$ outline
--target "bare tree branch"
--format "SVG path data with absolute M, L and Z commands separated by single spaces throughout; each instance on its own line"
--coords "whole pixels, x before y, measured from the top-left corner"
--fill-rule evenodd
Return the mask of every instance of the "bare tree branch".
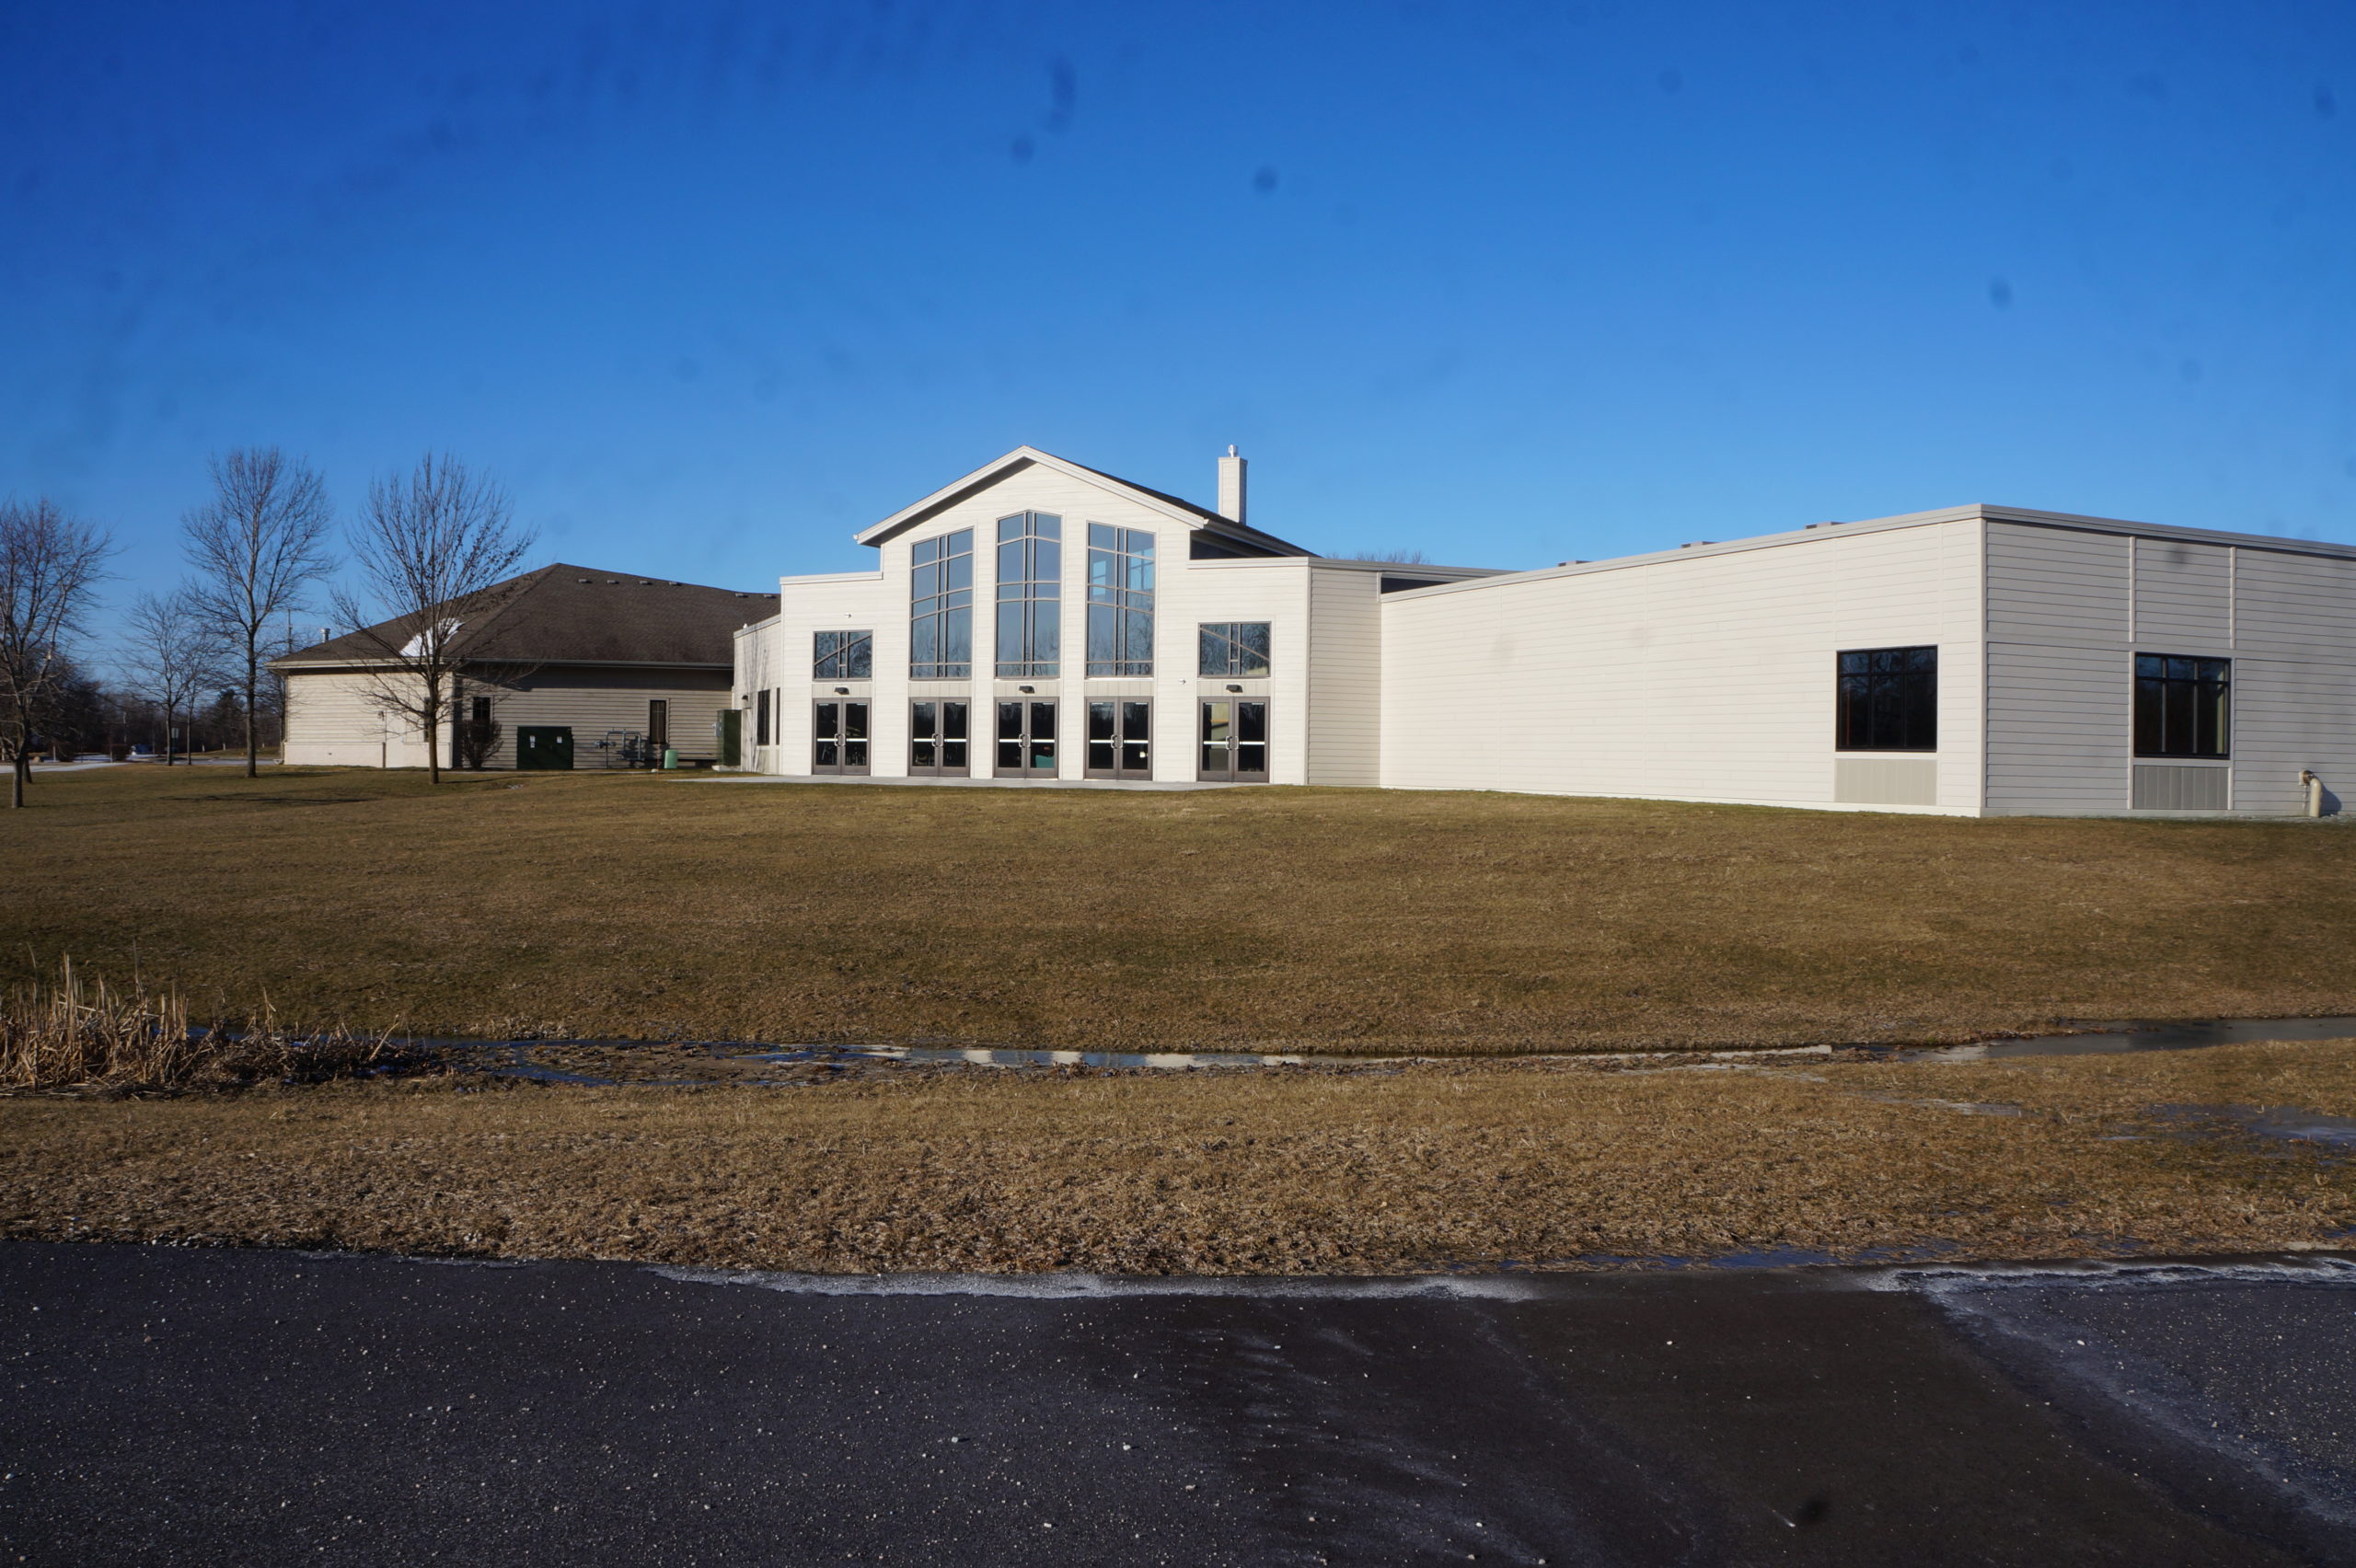
M 186 583 L 167 595 L 141 593 L 129 612 L 123 669 L 134 694 L 155 703 L 164 711 L 166 766 L 173 761 L 173 719 L 176 712 L 193 712 L 197 698 L 215 684 L 224 653 L 234 655 L 200 615 L 197 591 Z
M 438 732 L 467 663 L 457 645 L 468 619 L 493 607 L 487 592 L 515 572 L 534 540 L 512 527 L 510 500 L 494 482 L 476 478 L 456 459 L 429 453 L 408 476 L 376 480 L 351 538 L 354 564 L 378 613 L 372 614 L 354 594 L 338 592 L 336 611 L 367 645 L 372 702 L 424 734 L 431 777 L 438 785 L 442 766 Z
M 24 806 L 32 747 L 44 708 L 72 667 L 65 655 L 70 640 L 85 631 L 102 563 L 113 546 L 104 532 L 66 515 L 53 502 L 42 497 L 31 502 L 0 502 L 0 752 L 11 764 L 11 807 Z
M 333 564 L 325 544 L 333 513 L 319 475 L 271 447 L 236 449 L 210 463 L 216 495 L 210 502 L 187 513 L 183 525 L 187 558 L 199 576 L 189 591 L 189 609 L 228 649 L 245 700 L 247 775 L 256 776 L 259 744 L 255 727 L 272 622 L 301 605 L 303 595 Z

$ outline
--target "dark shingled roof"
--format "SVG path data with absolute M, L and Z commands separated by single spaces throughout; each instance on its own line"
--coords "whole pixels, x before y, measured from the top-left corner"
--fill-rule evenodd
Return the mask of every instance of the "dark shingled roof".
M 732 665 L 733 632 L 774 611 L 776 594 L 732 591 L 558 563 L 496 584 L 461 619 L 451 651 L 468 660 L 541 664 L 568 663 Z M 296 651 L 276 663 L 282 667 L 341 664 L 381 659 L 387 642 L 397 647 L 410 635 L 398 621 L 389 621 Z

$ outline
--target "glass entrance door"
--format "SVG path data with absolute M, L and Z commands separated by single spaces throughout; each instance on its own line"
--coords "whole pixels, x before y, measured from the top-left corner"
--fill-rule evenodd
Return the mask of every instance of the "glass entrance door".
M 1086 776 L 1093 778 L 1150 778 L 1150 700 L 1138 698 L 1091 699 L 1088 703 Z
M 1204 700 L 1201 704 L 1199 778 L 1204 780 L 1240 782 L 1266 782 L 1268 778 L 1267 703 L 1263 699 L 1222 698 Z
M 814 706 L 813 773 L 866 775 L 869 771 L 869 703 L 864 700 L 828 698 L 817 700 Z
M 968 704 L 962 700 L 920 700 L 911 703 L 910 773 L 915 776 L 965 777 L 969 772 Z
M 996 776 L 1053 778 L 1057 774 L 1057 703 L 1053 700 L 1000 700 L 997 705 Z

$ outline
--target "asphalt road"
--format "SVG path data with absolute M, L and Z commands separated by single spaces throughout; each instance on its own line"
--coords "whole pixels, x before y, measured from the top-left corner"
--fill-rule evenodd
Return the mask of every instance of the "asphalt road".
M 45 1564 L 1588 1563 L 2356 1563 L 2356 1263 L 2330 1260 L 2004 1274 L 1802 1271 L 1126 1287 L 1092 1280 L 835 1282 L 580 1263 L 466 1264 L 357 1256 L 0 1243 L 0 1561 Z

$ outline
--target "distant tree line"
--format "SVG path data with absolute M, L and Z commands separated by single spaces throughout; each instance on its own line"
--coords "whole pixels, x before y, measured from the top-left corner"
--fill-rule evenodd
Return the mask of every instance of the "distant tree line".
M 141 750 L 158 757 L 240 752 L 245 744 L 248 708 L 237 688 L 225 683 L 199 692 L 167 714 L 164 704 L 120 680 L 88 670 L 69 657 L 37 730 L 32 753 L 36 758 L 128 755 Z M 283 682 L 266 672 L 260 707 L 253 710 L 260 750 L 273 751 L 283 743 Z
M 319 474 L 273 447 L 238 448 L 211 460 L 212 496 L 184 514 L 181 534 L 187 577 L 170 592 L 138 594 L 101 675 L 88 644 L 99 582 L 115 548 L 110 535 L 45 498 L 0 502 L 0 760 L 9 768 L 11 805 L 23 806 L 33 759 L 144 750 L 167 760 L 193 752 L 240 751 L 248 777 L 256 776 L 261 752 L 283 744 L 287 695 L 271 662 L 310 643 L 294 630 L 338 562 L 329 546 L 335 513 Z M 505 491 L 448 455 L 429 454 L 407 473 L 377 479 L 348 534 L 358 589 L 332 594 L 333 615 L 364 640 L 354 658 L 370 677 L 369 699 L 387 715 L 433 738 L 454 708 L 466 664 L 450 642 L 486 591 L 518 569 L 533 539 L 514 527 Z M 428 765 L 438 783 L 442 758 L 429 743 Z

